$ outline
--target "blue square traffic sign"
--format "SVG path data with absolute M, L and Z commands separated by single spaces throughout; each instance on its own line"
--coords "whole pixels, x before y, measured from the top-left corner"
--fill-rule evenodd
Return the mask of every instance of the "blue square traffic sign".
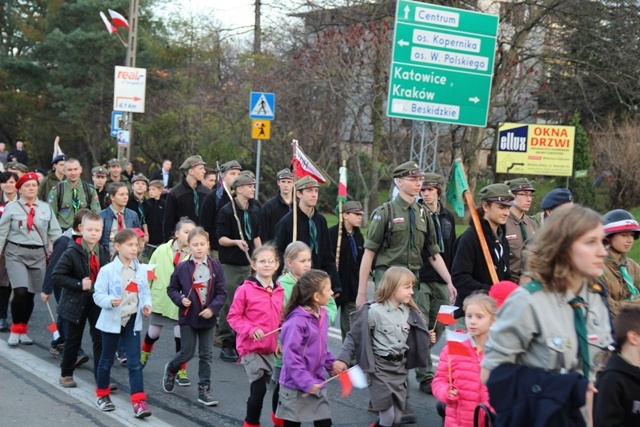
M 250 118 L 254 119 L 273 120 L 275 116 L 275 96 L 273 93 L 251 92 L 250 101 Z

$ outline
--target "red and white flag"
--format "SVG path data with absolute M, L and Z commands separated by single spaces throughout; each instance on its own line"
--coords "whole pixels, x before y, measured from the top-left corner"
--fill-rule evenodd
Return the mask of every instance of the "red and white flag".
M 100 15 L 106 27 L 110 34 L 119 32 L 118 31 L 118 29 L 112 24 L 111 23 L 103 12 L 100 12 Z
M 147 271 L 147 281 L 150 282 L 157 279 L 158 278 L 154 272 L 153 270 L 156 266 L 156 264 L 140 264 L 140 268 Z
M 53 339 L 56 340 L 60 338 L 60 335 L 55 321 L 54 321 L 47 325 L 47 329 L 53 334 Z
M 468 341 L 470 346 L 471 335 L 468 333 L 459 332 L 447 330 L 446 329 L 447 345 L 449 351 L 449 355 L 457 355 L 470 357 L 472 355 L 468 346 L 467 345 Z
M 292 161 L 293 170 L 297 177 L 303 177 L 308 176 L 313 178 L 317 181 L 321 183 L 325 183 L 326 181 L 323 174 L 319 170 L 317 166 L 309 159 L 297 144 L 295 144 L 295 155 Z
M 358 364 L 351 368 L 345 371 L 338 375 L 338 379 L 340 382 L 342 390 L 342 396 L 345 397 L 349 395 L 354 387 L 359 389 L 363 389 L 368 387 L 368 382 L 366 376 Z
M 139 292 L 138 285 L 135 281 L 130 281 L 125 288 L 125 291 L 127 291 L 131 293 L 137 293 Z
M 441 305 L 436 319 L 438 323 L 439 322 L 443 324 L 448 325 L 456 324 L 456 320 L 454 317 L 454 313 L 458 308 L 457 306 L 445 305 Z
M 347 198 L 348 194 L 347 189 L 348 171 L 346 167 L 340 167 L 339 170 L 338 196 L 337 199 L 338 201 L 343 203 L 347 202 Z
M 108 11 L 113 22 L 113 23 L 116 27 L 120 27 L 130 29 L 129 23 L 123 15 L 110 9 L 108 9 Z

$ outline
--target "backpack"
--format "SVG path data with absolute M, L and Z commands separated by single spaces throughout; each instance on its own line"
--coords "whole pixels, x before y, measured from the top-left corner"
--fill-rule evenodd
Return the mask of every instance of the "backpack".
M 60 181 L 56 186 L 57 191 L 58 195 L 57 206 L 57 211 L 60 212 L 64 195 L 64 181 Z M 91 202 L 91 188 L 95 188 L 84 181 L 82 179 L 81 181 L 87 204 L 87 208 L 90 208 Z

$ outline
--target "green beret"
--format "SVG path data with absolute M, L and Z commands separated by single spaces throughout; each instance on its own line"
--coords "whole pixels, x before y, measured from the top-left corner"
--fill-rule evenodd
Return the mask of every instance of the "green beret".
M 234 160 L 232 160 L 221 165 L 220 167 L 220 171 L 221 173 L 225 173 L 230 170 L 234 169 L 242 171 L 242 167 L 238 161 Z
M 318 188 L 319 186 L 319 182 L 314 179 L 308 176 L 307 176 L 295 182 L 294 183 L 294 184 L 296 191 L 301 191 L 308 188 Z
M 280 170 L 277 174 L 277 180 L 288 179 L 293 180 L 294 176 L 290 169 L 282 169 L 284 170 Z
M 509 188 L 506 184 L 491 184 L 481 189 L 479 194 L 481 201 L 486 202 L 492 202 L 510 206 L 514 205 L 514 197 Z
M 206 164 L 200 155 L 194 155 L 189 157 L 182 163 L 182 164 L 179 169 L 185 171 L 186 171 L 196 166 L 201 165 L 206 165 Z
M 91 169 L 92 176 L 93 175 L 99 176 L 97 175 L 102 175 L 106 177 L 108 174 L 108 170 L 102 166 L 97 166 Z
M 512 193 L 515 193 L 521 191 L 530 191 L 534 193 L 535 189 L 527 178 L 519 178 L 504 182 L 508 186 Z
M 253 177 L 253 173 L 244 173 L 239 175 L 238 175 L 234 180 L 231 187 L 233 191 L 234 190 L 239 187 L 241 186 L 250 185 L 254 185 L 256 182 L 255 178 Z
M 425 173 L 423 179 L 422 187 L 421 190 L 424 190 L 428 188 L 441 188 L 444 183 L 444 179 L 441 175 L 433 173 Z
M 420 168 L 417 163 L 413 161 L 409 161 L 402 164 L 396 167 L 393 171 L 393 178 L 414 177 L 420 177 L 424 176 L 424 172 Z
M 149 182 L 149 179 L 145 176 L 142 174 L 136 174 L 131 180 L 131 182 L 132 184 L 138 181 L 144 181 L 148 186 Z
M 344 214 L 345 213 L 349 213 L 364 214 L 364 211 L 361 203 L 357 201 L 349 201 L 344 203 L 343 204 L 342 209 Z

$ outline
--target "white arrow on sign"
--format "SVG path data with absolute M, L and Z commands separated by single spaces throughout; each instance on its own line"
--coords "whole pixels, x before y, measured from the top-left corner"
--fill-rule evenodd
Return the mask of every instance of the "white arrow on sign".
M 477 104 L 480 100 L 476 95 L 475 97 L 469 98 L 469 101 L 474 103 Z
M 407 4 L 403 10 L 405 14 L 404 17 L 404 19 L 408 19 L 409 18 L 410 8 Z
M 408 46 L 409 44 L 409 42 L 405 41 L 401 39 L 401 40 L 398 41 L 398 44 L 402 47 Z

